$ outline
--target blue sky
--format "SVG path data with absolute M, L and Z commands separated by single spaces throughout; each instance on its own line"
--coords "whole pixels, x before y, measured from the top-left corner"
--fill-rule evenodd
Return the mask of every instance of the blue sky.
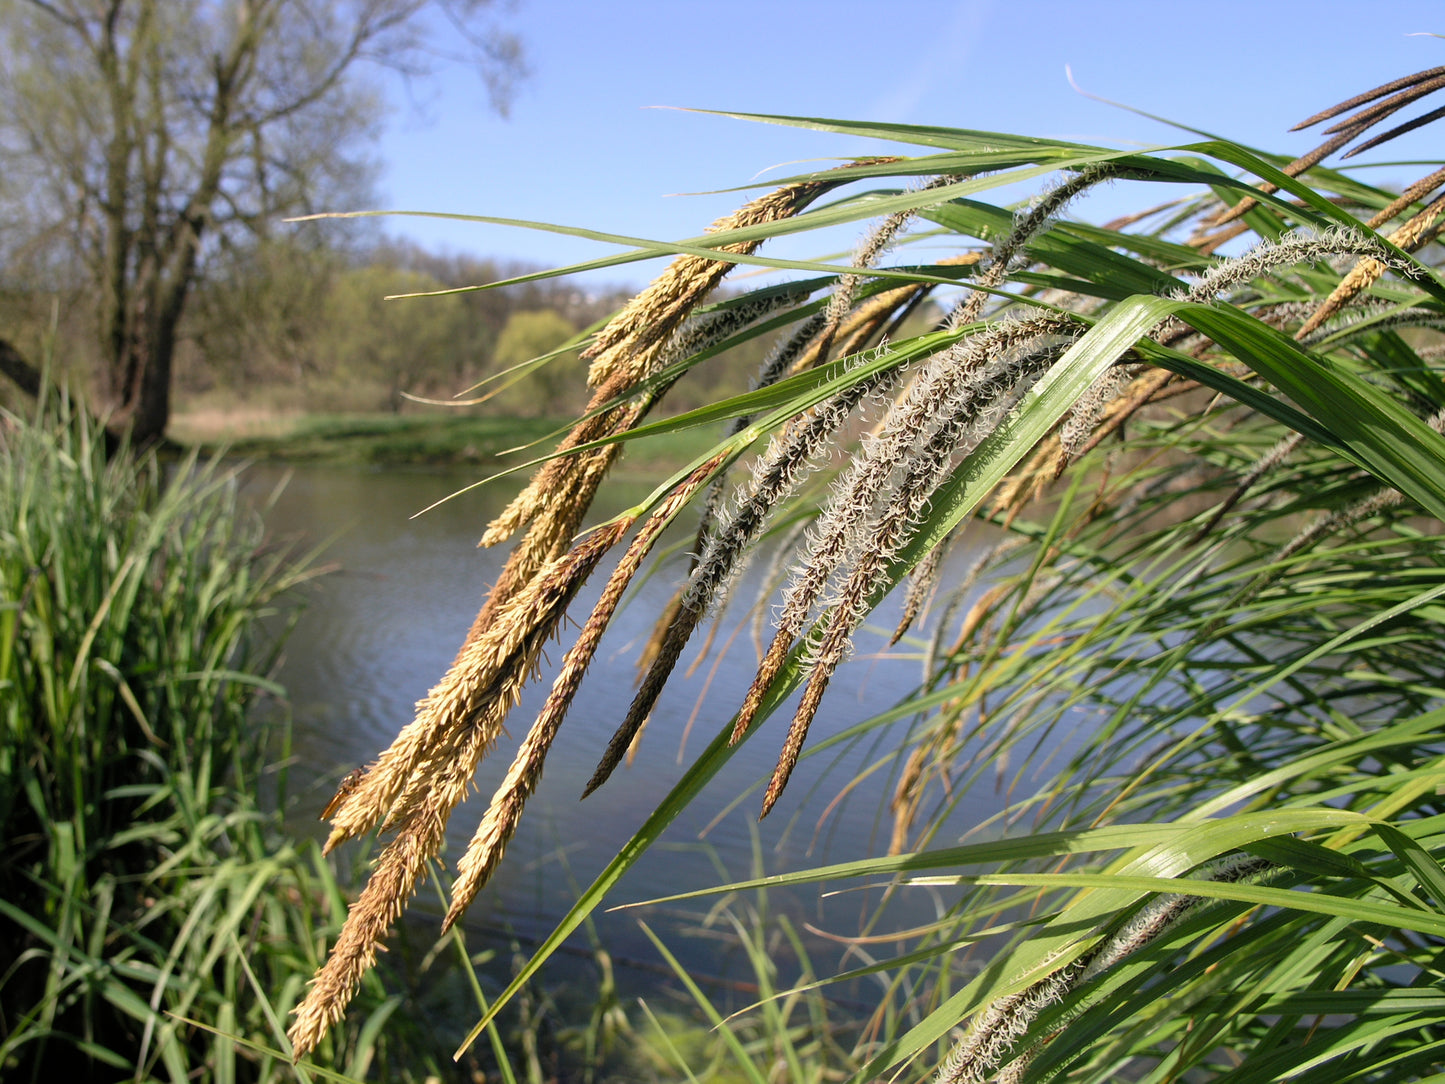
M 879 151 L 849 138 L 680 111 L 677 107 L 879 120 L 997 130 L 1113 145 L 1182 143 L 1187 134 L 1095 100 L 1069 85 L 1066 65 L 1081 90 L 1275 151 L 1300 154 L 1320 140 L 1314 131 L 1289 134 L 1287 128 L 1319 109 L 1400 75 L 1445 63 L 1445 40 L 1416 35 L 1445 32 L 1445 4 L 1437 0 L 1280 0 L 1276 3 L 1053 0 L 715 0 L 710 3 L 519 0 L 506 20 L 523 39 L 532 73 L 505 121 L 489 111 L 479 80 L 463 69 L 445 70 L 415 105 L 399 91 L 378 148 L 384 207 L 550 221 L 660 239 L 690 236 L 741 201 L 737 193 L 694 195 L 795 172 L 797 163 Z M 433 247 L 546 265 L 574 262 L 615 251 L 595 243 L 497 227 L 396 217 L 385 228 Z M 1376 160 L 1439 157 L 1440 125 L 1376 152 Z M 1423 172 L 1415 166 L 1384 167 L 1375 180 L 1404 182 Z M 1118 212 L 1107 196 L 1075 212 L 1094 220 Z M 803 238 L 777 255 L 817 256 L 819 241 Z M 613 282 L 636 283 L 647 271 L 631 268 L 606 272 Z

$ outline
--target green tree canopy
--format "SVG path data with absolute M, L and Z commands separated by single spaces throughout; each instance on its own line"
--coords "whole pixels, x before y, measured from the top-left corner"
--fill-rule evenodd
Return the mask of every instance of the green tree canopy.
M 538 366 L 530 372 L 518 387 L 509 388 L 498 397 L 500 406 L 513 413 L 526 416 L 575 411 L 583 405 L 581 393 L 585 386 L 582 366 L 574 350 Z M 498 338 L 493 353 L 493 372 L 500 373 L 551 353 L 576 334 L 576 328 L 558 312 L 551 310 L 530 310 L 511 313 Z

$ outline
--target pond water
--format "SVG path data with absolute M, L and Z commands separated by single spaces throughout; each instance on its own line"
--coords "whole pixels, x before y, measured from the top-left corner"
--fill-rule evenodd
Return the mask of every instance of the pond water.
M 325 545 L 324 559 L 341 567 L 306 591 L 307 606 L 288 644 L 279 679 L 288 690 L 293 721 L 293 760 L 288 783 L 288 827 L 297 834 L 323 835 L 317 816 L 345 772 L 374 758 L 412 717 L 412 706 L 447 668 L 505 554 L 475 546 L 484 525 L 515 490 L 484 486 L 413 519 L 415 513 L 476 479 L 472 472 L 257 465 L 246 472 L 246 492 L 258 499 L 286 483 L 266 517 L 272 536 L 296 536 Z M 685 558 L 676 551 L 635 589 L 612 625 L 549 757 L 543 779 L 499 872 L 468 913 L 468 932 L 525 945 L 545 936 L 735 712 L 769 632 L 755 624 L 758 570 L 735 589 L 706 659 L 685 675 L 700 654 L 701 630 L 655 711 L 634 762 L 583 803 L 577 798 L 632 697 L 639 651 L 685 570 Z M 759 867 L 769 873 L 860 858 L 886 849 L 892 770 L 876 770 L 835 804 L 840 789 L 887 750 L 873 743 L 803 760 L 773 815 L 757 824 L 761 785 L 770 773 L 790 715 L 786 708 L 770 717 L 614 891 L 608 903 L 618 905 L 746 877 Z M 644 918 L 694 974 L 738 979 L 742 962 L 701 919 L 712 899 L 688 905 L 597 913 L 597 934 L 616 962 L 651 971 L 662 961 L 638 925 Z M 881 652 L 886 636 L 875 627 L 860 634 L 857 654 L 835 677 L 809 740 L 813 744 L 897 703 L 921 678 L 917 648 Z M 458 858 L 551 683 L 549 669 L 511 716 L 509 732 L 479 771 L 476 794 L 453 815 L 447 859 Z M 854 935 L 882 897 L 876 890 L 829 897 L 807 890 L 770 894 L 769 907 L 832 936 Z M 1004 801 L 990 788 L 964 796 L 942 846 L 998 811 Z M 899 893 L 891 920 L 904 927 L 933 919 L 939 901 L 924 891 Z M 601 517 L 643 497 L 645 488 L 614 482 L 599 503 Z M 810 943 L 820 971 L 845 964 L 840 943 L 820 936 Z M 573 620 L 582 621 L 605 578 L 604 569 L 574 606 Z M 951 557 L 954 571 L 970 565 L 987 538 Z M 890 629 L 896 602 L 874 616 Z M 435 903 L 429 888 L 419 895 L 413 909 Z M 566 645 L 550 650 L 550 668 L 559 665 Z

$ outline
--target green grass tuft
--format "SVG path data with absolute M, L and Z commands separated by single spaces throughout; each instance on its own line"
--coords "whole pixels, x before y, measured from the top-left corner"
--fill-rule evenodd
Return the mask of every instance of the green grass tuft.
M 0 1074 L 8 1081 L 119 1079 L 228 1082 L 296 1079 L 288 1062 L 263 1051 L 284 1046 L 285 1017 L 346 913 L 338 878 L 314 845 L 291 846 L 257 799 L 262 767 L 276 740 L 249 711 L 257 696 L 281 691 L 266 677 L 281 643 L 260 619 L 290 606 L 285 595 L 314 572 L 265 538 L 256 515 L 238 504 L 235 475 L 193 456 L 170 466 L 123 450 L 107 460 L 98 428 L 62 401 L 56 418 L 38 423 L 0 415 L 0 840 Z M 392 1080 L 422 1079 L 440 1063 L 440 1043 L 417 1024 L 379 1026 L 401 1000 L 374 982 L 361 994 L 365 1007 L 318 1055 L 337 1070 L 381 1072 Z

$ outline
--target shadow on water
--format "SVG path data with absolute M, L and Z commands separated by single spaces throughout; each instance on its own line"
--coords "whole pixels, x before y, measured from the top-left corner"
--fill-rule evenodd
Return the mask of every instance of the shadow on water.
M 413 519 L 417 511 L 474 480 L 466 471 L 383 470 L 306 463 L 291 469 L 265 464 L 249 468 L 244 485 L 258 500 L 286 481 L 267 518 L 271 534 L 327 543 L 323 556 L 342 570 L 313 586 L 278 676 L 289 694 L 294 729 L 287 822 L 296 835 L 323 835 L 317 816 L 346 771 L 370 761 L 412 717 L 413 705 L 449 665 L 506 553 L 475 546 L 484 526 L 513 492 L 497 486 L 476 490 Z M 685 556 L 676 551 L 635 589 L 610 629 L 547 763 L 545 775 L 497 876 L 468 914 L 469 944 L 495 938 L 499 960 L 545 936 L 682 774 L 687 764 L 730 719 L 754 671 L 767 631 L 757 620 L 762 572 L 756 568 L 733 592 L 708 656 L 690 671 L 704 637 L 701 632 L 655 711 L 634 762 L 584 803 L 577 798 L 632 697 L 637 659 L 657 615 L 685 573 Z M 842 786 L 888 750 L 872 743 L 803 760 L 779 809 L 755 830 L 761 787 L 772 768 L 788 715 L 781 710 L 748 742 L 613 892 L 613 905 L 739 880 L 761 865 L 766 873 L 867 857 L 888 845 L 887 798 L 896 779 L 887 769 L 874 772 L 833 805 Z M 595 934 L 615 962 L 632 967 L 641 983 L 654 982 L 661 959 L 638 925 L 640 917 L 659 933 L 690 971 L 728 985 L 751 977 L 745 956 L 701 919 L 715 899 L 685 905 L 597 913 Z M 916 649 L 881 653 L 886 637 L 871 627 L 859 636 L 858 655 L 835 678 L 809 741 L 815 743 L 895 704 L 916 686 L 921 672 Z M 458 857 L 551 684 L 545 671 L 511 716 L 510 732 L 481 766 L 476 793 L 451 819 L 447 858 Z M 807 888 L 769 893 L 770 910 L 842 939 L 857 933 L 881 900 L 876 890 L 832 896 Z M 891 922 L 903 929 L 933 920 L 943 902 L 922 889 L 896 894 Z M 990 790 L 964 796 L 955 815 L 958 836 L 997 812 L 1005 801 Z M 645 496 L 646 489 L 619 483 L 605 491 L 599 519 Z M 845 959 L 840 941 L 819 937 L 808 943 L 820 971 Z M 598 573 L 573 608 L 574 621 L 587 613 L 606 576 Z M 950 567 L 958 575 L 978 554 L 961 546 Z M 435 903 L 429 887 L 418 897 L 414 911 Z M 897 612 L 887 603 L 874 620 L 885 625 Z M 580 932 L 572 956 L 591 954 Z M 549 667 L 559 665 L 565 645 L 550 652 Z M 675 551 L 688 542 L 679 529 Z

